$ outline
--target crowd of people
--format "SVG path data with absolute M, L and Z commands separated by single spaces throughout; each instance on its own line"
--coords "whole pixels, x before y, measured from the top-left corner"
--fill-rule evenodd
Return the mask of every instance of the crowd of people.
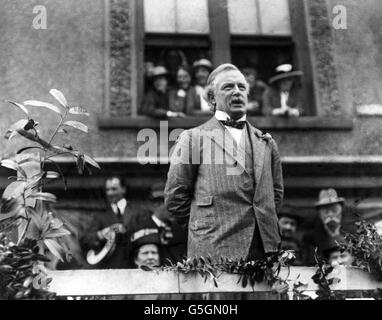
M 201 114 L 213 114 L 205 95 L 205 89 L 209 75 L 213 69 L 212 62 L 205 58 L 194 61 L 190 69 L 186 64 L 171 64 L 154 66 L 151 62 L 146 63 L 146 89 L 141 110 L 141 114 L 160 119 L 174 118 Z M 247 114 L 251 116 L 273 116 L 296 117 L 302 115 L 300 79 L 303 75 L 302 71 L 294 70 L 292 64 L 283 64 L 276 67 L 274 74 L 267 83 L 261 80 L 256 69 L 251 66 L 244 66 L 241 70 L 249 85 Z
M 110 269 L 152 267 L 166 265 L 180 261 L 187 257 L 188 230 L 174 220 L 164 205 L 164 183 L 157 183 L 152 186 L 148 200 L 149 204 L 145 210 L 138 209 L 125 197 L 126 187 L 123 177 L 111 176 L 105 181 L 105 190 L 108 203 L 108 210 L 94 218 L 90 229 L 79 238 L 83 257 L 73 256 L 82 263 L 59 264 L 58 269 L 83 268 Z M 278 214 L 278 221 L 281 239 L 280 249 L 295 251 L 295 258 L 292 264 L 296 266 L 312 266 L 316 264 L 315 253 L 316 248 L 318 257 L 333 266 L 352 266 L 353 259 L 349 252 L 343 250 L 341 245 L 344 241 L 343 232 L 351 232 L 342 224 L 345 204 L 345 199 L 338 196 L 333 188 L 321 190 L 317 202 L 313 204 L 316 209 L 316 218 L 314 224 L 307 229 L 300 229 L 304 222 L 304 216 L 288 207 L 283 207 Z M 107 245 L 112 240 L 112 245 Z

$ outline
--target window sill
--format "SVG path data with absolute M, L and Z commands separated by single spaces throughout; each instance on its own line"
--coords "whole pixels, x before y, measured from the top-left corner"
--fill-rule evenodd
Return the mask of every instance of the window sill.
M 353 120 L 349 118 L 339 117 L 328 117 L 309 116 L 305 117 L 295 118 L 261 117 L 249 117 L 248 119 L 251 124 L 260 129 L 285 130 L 340 130 L 345 131 L 352 130 L 353 126 Z M 160 127 L 160 120 L 144 116 L 137 116 L 133 117 L 125 117 L 121 118 L 111 117 L 98 117 L 98 125 L 101 130 L 115 129 L 133 129 L 150 128 L 155 129 Z M 195 127 L 207 121 L 211 116 L 192 116 L 184 118 L 173 118 L 168 120 L 168 126 L 170 129 L 175 128 L 181 128 L 186 129 Z

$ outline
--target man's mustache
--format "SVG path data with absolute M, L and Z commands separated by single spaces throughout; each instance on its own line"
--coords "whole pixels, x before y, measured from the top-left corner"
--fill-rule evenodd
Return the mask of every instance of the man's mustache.
M 340 224 L 341 222 L 341 218 L 333 217 L 329 217 L 325 219 L 324 220 L 324 224 L 327 224 L 331 222 L 336 222 L 334 223 Z
M 245 103 L 244 98 L 242 97 L 233 97 L 230 99 L 230 103 Z

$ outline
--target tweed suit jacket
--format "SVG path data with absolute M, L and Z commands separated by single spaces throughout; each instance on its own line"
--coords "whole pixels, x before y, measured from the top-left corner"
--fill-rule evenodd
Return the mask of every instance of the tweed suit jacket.
M 233 139 L 229 132 L 214 116 L 209 121 L 198 127 L 185 131 L 180 135 L 171 157 L 171 162 L 165 189 L 165 204 L 168 210 L 180 224 L 188 227 L 188 257 L 199 256 L 209 256 L 214 259 L 223 256 L 233 259 L 247 258 L 254 233 L 255 227 L 259 228 L 265 252 L 273 252 L 279 250 L 280 240 L 277 212 L 281 205 L 283 196 L 283 182 L 280 158 L 277 145 L 270 135 L 264 134 L 247 122 L 246 124 L 252 146 L 254 185 L 248 186 L 248 172 L 243 165 L 242 153 L 237 153 L 229 146 Z M 223 155 L 223 162 L 217 161 L 216 156 L 220 151 Z M 238 170 L 233 175 L 233 169 Z

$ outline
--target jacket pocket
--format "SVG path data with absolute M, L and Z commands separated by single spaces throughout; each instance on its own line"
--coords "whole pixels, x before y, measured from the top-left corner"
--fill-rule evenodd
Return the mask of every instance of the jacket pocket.
M 213 196 L 204 196 L 206 197 L 201 197 L 196 199 L 195 202 L 196 205 L 200 207 L 207 207 L 212 205 L 213 203 Z

